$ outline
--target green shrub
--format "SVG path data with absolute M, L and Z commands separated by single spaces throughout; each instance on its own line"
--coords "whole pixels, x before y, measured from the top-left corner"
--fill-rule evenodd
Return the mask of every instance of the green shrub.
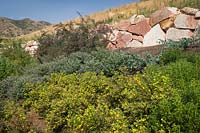
M 120 52 L 111 52 L 107 50 L 101 49 L 99 49 L 94 51 L 88 52 L 79 52 L 73 53 L 66 57 L 60 58 L 58 58 L 53 61 L 49 63 L 43 64 L 33 68 L 25 72 L 25 74 L 32 74 L 40 76 L 49 75 L 54 72 L 59 72 L 67 74 L 70 74 L 76 72 L 80 73 L 89 71 L 98 73 L 103 72 L 107 75 L 109 76 L 113 75 L 113 71 L 120 71 L 121 66 L 122 67 L 126 67 L 128 69 L 129 73 L 133 73 L 137 71 L 138 70 L 140 70 L 147 65 L 146 61 L 138 56 L 130 54 L 128 54 Z
M 34 64 L 36 64 L 36 60 L 29 55 L 29 54 L 25 52 L 23 48 L 21 48 L 21 46 L 20 42 L 12 42 L 12 43 L 7 45 L 2 48 L 0 56 L 0 80 L 4 79 L 9 76 L 13 75 L 17 75 L 22 74 L 25 68 L 25 67 L 30 66 Z
M 101 49 L 97 51 L 93 51 L 89 53 L 85 52 L 77 52 L 63 58 L 59 58 L 52 62 L 38 65 L 31 68 L 31 67 L 24 72 L 23 75 L 18 76 L 14 77 L 10 77 L 0 82 L 0 87 L 1 95 L 3 95 L 11 99 L 23 99 L 24 97 L 24 92 L 26 91 L 23 86 L 28 82 L 34 83 L 42 81 L 48 79 L 51 74 L 57 72 L 67 74 L 78 73 L 91 72 L 95 72 L 98 74 L 102 72 L 107 76 L 111 76 L 114 74 L 114 70 L 119 72 L 124 73 L 124 71 L 128 74 L 134 73 L 139 70 L 142 70 L 147 64 L 144 59 L 140 58 L 137 56 L 120 52 L 112 52 L 105 50 Z
M 161 64 L 165 65 L 169 63 L 178 61 L 179 60 L 187 60 L 189 62 L 193 63 L 197 65 L 200 65 L 200 53 L 185 52 L 181 49 L 168 49 L 164 51 L 161 56 L 160 59 Z
M 10 117 L 3 117 L 3 120 L 9 125 L 11 129 L 21 129 L 20 127 L 25 126 L 24 131 L 28 131 L 30 130 L 37 131 L 43 129 L 36 128 L 34 122 L 29 120 L 28 112 L 32 111 L 38 115 L 46 124 L 45 126 L 48 132 L 126 132 L 198 132 L 200 125 L 199 121 L 200 116 L 200 112 L 198 108 L 200 104 L 200 70 L 195 61 L 189 62 L 186 60 L 178 60 L 174 62 L 171 62 L 164 66 L 155 65 L 149 66 L 143 70 L 143 74 L 126 75 L 115 72 L 112 77 L 106 77 L 103 73 L 89 72 L 80 74 L 76 73 L 68 75 L 62 74 L 52 74 L 50 79 L 41 83 L 33 84 L 27 84 L 24 88 L 25 92 L 25 96 L 24 100 L 15 106 L 17 111 L 11 112 L 9 103 L 5 105 L 4 110 Z M 10 124 L 10 121 L 14 118 L 20 123 L 21 119 L 19 114 L 23 114 L 25 123 L 14 125 Z M 26 123 L 30 123 L 30 125 L 26 125 Z
M 85 73 L 80 75 L 78 74 L 65 75 L 61 74 L 53 74 L 48 82 L 35 85 L 28 85 L 29 91 L 27 94 L 27 98 L 22 105 L 26 111 L 31 110 L 35 111 L 41 117 L 46 121 L 49 132 L 51 131 L 56 132 L 93 132 L 91 131 L 100 132 L 112 131 L 125 132 L 129 132 L 132 130 L 141 128 L 136 123 L 145 117 L 148 113 L 149 108 L 151 108 L 152 104 L 157 104 L 162 99 L 166 97 L 170 91 L 169 80 L 166 76 L 162 76 L 158 73 L 154 73 L 142 75 L 138 74 L 135 77 L 115 74 L 112 78 L 107 77 L 101 74 L 97 76 L 96 73 Z M 13 111 L 10 116 L 16 116 Z M 5 120 L 9 121 L 11 118 Z
M 169 97 L 163 99 L 156 105 L 152 108 L 151 109 L 149 117 L 149 124 L 150 128 L 152 131 L 161 132 L 165 131 L 166 132 L 188 132 L 195 133 L 199 131 L 200 129 L 200 125 L 199 120 L 200 112 L 198 108 L 200 104 L 200 97 L 199 99 L 200 91 L 200 71 L 199 66 L 198 66 L 194 63 L 189 62 L 185 60 L 180 60 L 175 62 L 174 62 L 162 67 L 158 67 L 149 68 L 148 72 L 149 71 L 161 72 L 163 74 L 161 75 L 166 75 L 170 78 L 171 82 L 171 86 L 176 89 L 171 90 L 173 91 L 172 92 Z

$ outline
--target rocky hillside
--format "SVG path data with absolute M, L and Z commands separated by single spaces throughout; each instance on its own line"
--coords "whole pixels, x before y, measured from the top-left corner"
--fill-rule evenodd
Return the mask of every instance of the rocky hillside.
M 51 25 L 50 23 L 43 21 L 34 21 L 28 18 L 27 18 L 20 20 L 15 20 L 3 17 L 0 17 L 0 37 L 6 37 L 11 38 L 9 37 L 14 37 L 22 35 L 28 34 L 34 31 L 40 30 L 46 27 L 47 26 Z
M 93 14 L 90 14 L 89 17 L 93 19 L 97 22 L 110 23 L 117 23 L 122 20 L 128 19 L 134 14 L 141 14 L 146 16 L 147 17 L 148 17 L 154 12 L 165 7 L 178 7 L 176 8 L 190 7 L 199 8 L 200 6 L 200 4 L 199 0 L 156 0 L 140 0 L 139 2 L 135 2 L 124 5 L 106 10 L 105 11 L 101 11 Z M 58 24 L 49 26 L 41 31 L 41 30 L 25 35 L 19 37 L 21 40 L 21 38 L 26 39 L 32 39 L 36 36 L 40 36 L 43 31 L 48 32 L 52 32 L 60 26 L 60 24 L 65 24 L 69 23 L 69 20 Z M 79 22 L 80 20 L 80 18 L 76 18 L 78 19 L 70 20 L 74 22 Z
M 186 7 L 180 9 L 173 7 L 166 7 L 156 11 L 154 13 L 149 16 L 151 17 L 146 17 L 143 15 L 133 15 L 130 19 L 124 20 L 119 23 L 116 25 L 102 25 L 99 27 L 105 27 L 110 28 L 110 33 L 104 35 L 108 37 L 109 43 L 107 47 L 110 49 L 115 49 L 131 47 L 133 48 L 140 47 L 146 47 L 151 46 L 160 45 L 160 40 L 170 40 L 177 41 L 184 38 L 191 38 L 199 27 L 200 27 L 200 10 L 196 8 Z

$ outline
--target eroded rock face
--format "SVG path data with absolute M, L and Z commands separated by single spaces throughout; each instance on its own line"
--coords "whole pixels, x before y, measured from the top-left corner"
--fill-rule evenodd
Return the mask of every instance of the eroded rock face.
M 197 9 L 189 7 L 185 7 L 181 9 L 181 13 L 182 12 L 189 15 L 194 15 L 200 10 L 198 9 Z
M 164 8 L 162 9 L 157 11 L 153 13 L 150 17 L 150 25 L 153 26 L 170 17 L 173 17 L 175 14 L 171 11 L 167 9 L 169 8 Z
M 166 35 L 166 39 L 169 40 L 177 41 L 183 38 L 190 38 L 193 34 L 194 33 L 189 30 L 179 29 L 174 28 L 170 28 L 167 32 Z
M 133 25 L 138 23 L 144 20 L 145 18 L 145 16 L 143 15 L 133 15 L 130 19 L 130 23 L 133 24 Z
M 181 14 L 177 16 L 174 22 L 176 28 L 185 29 L 193 29 L 193 30 L 197 28 L 198 26 L 198 20 L 196 20 L 194 16 L 187 15 L 183 14 Z
M 135 25 L 132 25 L 128 27 L 128 32 L 138 35 L 144 36 L 149 30 L 150 32 L 151 26 L 149 24 L 149 20 L 147 19 L 145 19 Z
M 165 40 L 165 34 L 161 28 L 159 24 L 158 24 L 152 28 L 144 37 L 143 45 L 144 47 L 148 46 L 152 46 L 159 45 L 160 40 Z

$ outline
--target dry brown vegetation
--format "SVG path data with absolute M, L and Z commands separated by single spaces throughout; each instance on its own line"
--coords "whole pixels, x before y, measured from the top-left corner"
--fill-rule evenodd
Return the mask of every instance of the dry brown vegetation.
M 89 15 L 90 18 L 95 20 L 96 22 L 103 23 L 116 23 L 122 20 L 130 18 L 133 14 L 143 14 L 146 16 L 148 16 L 153 12 L 166 6 L 172 6 L 180 8 L 187 6 L 192 7 L 199 8 L 200 6 L 200 1 L 198 0 L 146 0 L 148 1 L 143 1 L 135 3 L 135 2 L 118 7 L 114 8 L 99 12 Z M 50 26 L 45 29 L 39 31 L 33 32 L 30 34 L 25 35 L 18 37 L 21 38 L 32 39 L 38 37 L 36 36 L 40 36 L 42 32 L 52 32 L 57 28 L 60 26 L 64 26 L 65 24 L 69 23 L 69 21 L 65 21 L 65 22 L 51 26 Z M 80 20 L 80 18 L 76 18 L 76 19 L 70 21 L 75 22 L 79 22 Z

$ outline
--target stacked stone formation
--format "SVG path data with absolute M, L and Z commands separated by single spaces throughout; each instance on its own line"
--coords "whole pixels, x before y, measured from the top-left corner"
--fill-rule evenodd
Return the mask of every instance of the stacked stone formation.
M 118 23 L 117 25 L 113 26 L 109 26 L 111 32 L 106 32 L 105 36 L 109 42 L 106 47 L 113 50 L 115 49 L 131 47 L 135 48 L 140 47 L 146 47 L 160 45 L 160 40 L 172 40 L 177 41 L 183 38 L 190 38 L 194 35 L 194 31 L 200 26 L 200 10 L 188 7 L 185 7 L 181 10 L 174 7 L 166 7 L 162 9 L 155 12 L 148 18 L 146 18 L 142 15 L 134 15 L 129 19 L 131 20 L 124 20 Z

